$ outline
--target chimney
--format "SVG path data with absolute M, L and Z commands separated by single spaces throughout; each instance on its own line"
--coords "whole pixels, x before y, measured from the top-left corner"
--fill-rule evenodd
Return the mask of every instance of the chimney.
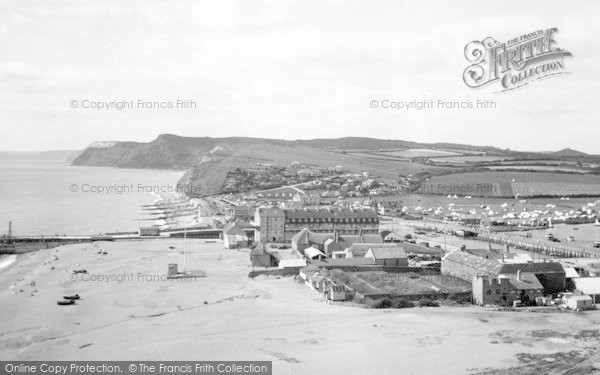
M 338 243 L 339 241 L 339 234 L 337 230 L 334 233 L 334 239 L 335 243 Z
M 517 281 L 520 281 L 518 282 L 522 281 L 521 278 L 521 271 L 519 268 L 517 271 Z

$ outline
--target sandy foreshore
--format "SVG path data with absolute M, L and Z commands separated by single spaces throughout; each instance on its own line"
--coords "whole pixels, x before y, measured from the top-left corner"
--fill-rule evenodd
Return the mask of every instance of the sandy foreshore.
M 247 251 L 223 250 L 220 244 L 207 244 L 200 240 L 187 240 L 187 269 L 205 270 L 207 277 L 190 280 L 166 280 L 167 265 L 173 262 L 183 266 L 183 239 L 117 242 L 72 245 L 20 255 L 17 262 L 0 272 L 0 358 L 16 360 L 184 360 L 273 360 L 274 373 L 385 374 L 448 374 L 481 373 L 493 369 L 506 369 L 507 373 L 526 373 L 530 370 L 579 365 L 588 372 L 600 359 L 596 358 L 600 336 L 600 312 L 561 313 L 503 312 L 471 306 L 388 310 L 373 310 L 321 303 L 313 291 L 293 278 L 268 277 L 248 278 L 249 258 Z M 57 306 L 56 301 L 73 292 L 83 297 L 75 306 Z M 73 269 L 86 269 L 89 274 L 72 279 Z M 560 353 L 568 353 L 567 359 L 560 359 Z
M 0 272 L 5 268 L 6 268 L 16 262 L 17 256 L 16 254 L 11 254 L 7 255 L 0 255 Z

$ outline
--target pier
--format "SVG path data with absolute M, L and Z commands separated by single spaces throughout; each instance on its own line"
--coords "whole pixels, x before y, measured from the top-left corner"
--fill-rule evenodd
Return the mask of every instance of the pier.
M 102 241 L 136 240 L 182 238 L 220 239 L 223 238 L 223 229 L 200 227 L 191 227 L 189 228 L 173 228 L 160 231 L 159 235 L 144 235 L 136 232 L 111 233 L 95 235 L 37 235 L 15 236 L 9 230 L 9 235 L 0 238 L 0 254 L 20 253 L 59 246 L 61 245 L 79 243 Z

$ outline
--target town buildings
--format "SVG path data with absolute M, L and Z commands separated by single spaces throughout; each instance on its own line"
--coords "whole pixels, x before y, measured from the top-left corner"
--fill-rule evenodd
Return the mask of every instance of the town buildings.
M 497 278 L 501 275 L 517 275 L 518 272 L 534 274 L 543 287 L 544 294 L 553 294 L 564 291 L 566 284 L 566 276 L 565 271 L 560 263 L 556 262 L 507 263 L 503 263 L 499 260 L 483 258 L 460 251 L 454 251 L 445 255 L 442 259 L 442 265 L 441 269 L 442 273 L 455 276 L 464 280 L 472 282 L 475 277 L 482 276 L 487 276 L 493 278 Z
M 322 233 L 336 233 L 350 235 L 377 234 L 379 230 L 379 221 L 376 211 L 369 209 L 348 209 L 336 207 L 328 207 L 324 208 L 285 209 L 273 208 L 262 208 L 258 210 L 256 223 L 260 229 L 260 242 L 289 242 L 299 232 L 306 228 L 313 232 Z
M 305 248 L 312 246 L 317 248 L 325 253 L 328 257 L 332 257 L 335 252 L 343 251 L 355 243 L 381 243 L 382 241 L 380 234 L 341 235 L 337 232 L 329 233 L 325 233 L 311 232 L 308 228 L 304 228 L 291 238 L 292 249 L 293 249 L 302 253 Z

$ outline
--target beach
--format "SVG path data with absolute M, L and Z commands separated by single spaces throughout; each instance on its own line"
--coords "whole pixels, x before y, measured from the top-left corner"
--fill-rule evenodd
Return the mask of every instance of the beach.
M 273 360 L 274 373 L 369 373 L 446 374 L 477 373 L 486 370 L 525 366 L 522 355 L 529 353 L 551 360 L 558 352 L 582 352 L 594 362 L 597 348 L 600 317 L 597 313 L 555 313 L 503 312 L 474 306 L 375 310 L 320 302 L 315 292 L 293 277 L 262 276 L 252 279 L 246 277 L 251 270 L 247 251 L 223 250 L 222 244 L 193 240 L 160 240 L 112 242 L 71 245 L 20 255 L 18 261 L 0 273 L 0 302 L 3 306 L 0 322 L 0 357 L 16 360 L 38 360 L 62 358 L 78 360 Z M 178 280 L 166 280 L 168 263 L 177 263 L 182 270 L 184 260 L 188 270 L 204 270 L 207 277 Z M 58 306 L 55 301 L 76 293 L 82 297 L 74 306 Z M 73 276 L 72 270 L 84 270 L 88 273 Z
M 12 254 L 9 255 L 0 255 L 0 273 L 2 270 L 3 269 L 8 267 L 16 261 L 18 255 Z

